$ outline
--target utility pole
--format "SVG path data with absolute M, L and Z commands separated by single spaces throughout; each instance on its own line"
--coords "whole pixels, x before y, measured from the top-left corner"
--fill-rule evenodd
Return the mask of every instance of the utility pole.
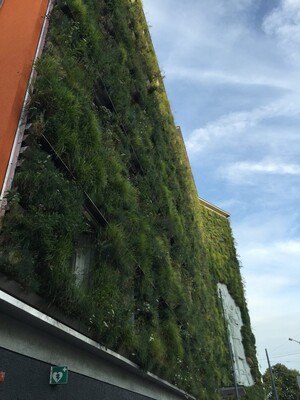
M 300 341 L 296 340 L 292 338 L 288 338 L 289 341 L 292 341 L 297 343 L 300 344 Z M 297 382 L 299 390 L 300 390 L 300 376 L 297 377 Z M 298 400 L 300 400 L 300 396 L 298 393 Z M 299 394 L 299 391 L 298 392 Z
M 219 288 L 219 293 L 220 297 L 222 310 L 224 321 L 227 338 L 228 343 L 228 347 L 230 355 L 231 365 L 232 369 L 232 373 L 234 381 L 235 393 L 235 398 L 238 400 L 240 400 L 237 380 L 235 367 L 234 363 L 235 363 L 232 346 L 230 339 L 230 335 L 228 327 L 228 324 L 226 319 L 224 307 L 222 293 L 220 289 Z
M 269 356 L 266 348 L 265 350 L 267 359 L 269 368 L 269 370 L 271 378 L 273 393 L 275 400 L 279 400 L 276 388 L 273 374 L 269 358 Z

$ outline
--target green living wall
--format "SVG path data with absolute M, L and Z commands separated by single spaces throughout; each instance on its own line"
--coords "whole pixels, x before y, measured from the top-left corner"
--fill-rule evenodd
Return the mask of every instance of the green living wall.
M 230 294 L 234 299 L 236 304 L 240 309 L 243 322 L 242 331 L 243 343 L 247 360 L 253 377 L 256 383 L 255 387 L 247 388 L 247 395 L 243 398 L 254 399 L 264 399 L 261 383 L 261 376 L 259 372 L 255 348 L 255 338 L 251 330 L 249 314 L 248 313 L 242 278 L 240 272 L 240 267 L 237 255 L 234 241 L 229 222 L 227 219 L 208 209 L 204 206 L 200 204 L 199 208 L 200 220 L 200 229 L 202 233 L 203 242 L 206 252 L 206 259 L 209 265 L 211 276 L 216 285 L 221 282 L 226 285 Z
M 259 381 L 254 340 L 251 330 L 236 254 L 228 221 L 203 207 L 199 202 L 181 136 L 175 127 L 141 5 L 140 0 L 58 0 L 53 10 L 44 54 L 37 64 L 38 77 L 28 113 L 29 135 L 26 140 L 27 149 L 22 156 L 8 200 L 8 209 L 1 228 L 0 268 L 2 272 L 20 282 L 24 288 L 39 294 L 67 315 L 82 320 L 93 338 L 136 362 L 144 369 L 151 371 L 201 399 L 218 399 L 217 388 L 230 384 L 232 380 L 223 319 L 217 293 L 217 282 L 226 283 L 233 297 L 241 308 L 244 322 L 244 343 L 247 355 L 252 361 L 253 376 Z M 74 255 L 82 237 L 89 238 L 92 262 L 79 284 L 74 271 Z M 259 385 L 249 390 L 249 399 L 263 399 Z M 91 217 L 91 203 L 99 218 Z

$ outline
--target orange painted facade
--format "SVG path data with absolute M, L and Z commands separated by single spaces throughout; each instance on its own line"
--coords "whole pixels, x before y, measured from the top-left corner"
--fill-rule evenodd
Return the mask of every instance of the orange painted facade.
M 0 10 L 0 192 L 2 188 L 21 113 L 26 92 L 43 24 L 48 4 L 48 0 L 5 0 Z

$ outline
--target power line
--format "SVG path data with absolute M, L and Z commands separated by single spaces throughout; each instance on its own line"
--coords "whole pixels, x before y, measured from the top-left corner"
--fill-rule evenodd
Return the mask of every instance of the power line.
M 286 346 L 286 343 L 284 343 L 280 344 L 279 346 L 277 346 L 273 349 L 269 350 L 270 352 L 274 352 L 281 348 L 281 347 Z
M 290 353 L 283 355 L 279 355 L 271 356 L 270 359 L 279 358 L 287 357 L 290 356 L 299 355 L 300 353 Z M 258 360 L 262 360 L 266 359 L 264 357 L 260 357 L 259 359 L 258 357 Z
M 282 358 L 288 356 L 290 356 L 299 355 L 300 353 L 291 353 L 284 355 L 274 356 L 270 357 L 273 359 L 274 358 Z

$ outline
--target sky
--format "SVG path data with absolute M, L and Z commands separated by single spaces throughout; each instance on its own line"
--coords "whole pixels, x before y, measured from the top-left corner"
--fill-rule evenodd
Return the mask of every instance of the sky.
M 181 126 L 199 195 L 229 212 L 231 216 L 231 224 L 242 266 L 241 272 L 246 283 L 246 294 L 253 330 L 256 337 L 259 362 L 263 373 L 267 366 L 264 348 L 268 348 L 271 364 L 282 363 L 288 367 L 300 370 L 300 344 L 288 340 L 289 337 L 300 341 L 300 168 L 300 0 L 143 0 L 144 9 L 170 101 L 176 124 Z

